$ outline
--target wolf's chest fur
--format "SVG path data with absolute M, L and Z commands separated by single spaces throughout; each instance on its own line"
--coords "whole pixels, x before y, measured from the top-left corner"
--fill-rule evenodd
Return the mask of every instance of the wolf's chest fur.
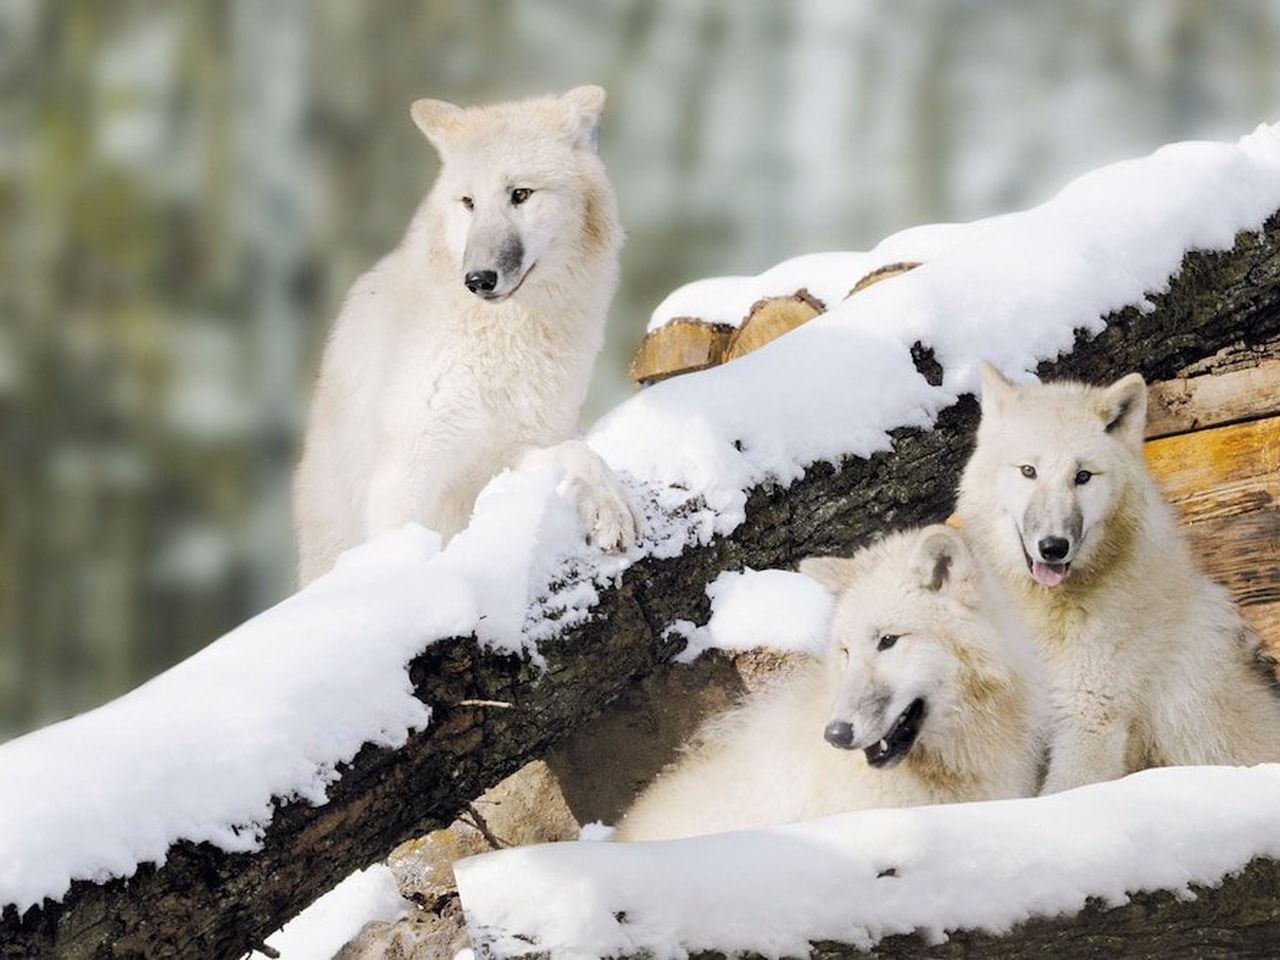
M 496 316 L 476 317 L 473 312 L 411 338 L 389 358 L 387 376 L 371 384 L 383 425 L 398 434 L 415 429 L 428 433 L 458 429 L 512 431 L 525 435 L 547 428 L 560 432 L 572 429 L 590 374 L 594 351 L 575 341 L 521 310 L 479 306 Z

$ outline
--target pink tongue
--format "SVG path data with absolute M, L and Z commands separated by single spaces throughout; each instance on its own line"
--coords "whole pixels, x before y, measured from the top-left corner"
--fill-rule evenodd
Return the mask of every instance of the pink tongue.
M 1066 573 L 1065 565 L 1048 564 L 1042 561 L 1034 561 L 1032 565 L 1032 576 L 1036 582 L 1047 587 L 1055 587 L 1065 579 Z

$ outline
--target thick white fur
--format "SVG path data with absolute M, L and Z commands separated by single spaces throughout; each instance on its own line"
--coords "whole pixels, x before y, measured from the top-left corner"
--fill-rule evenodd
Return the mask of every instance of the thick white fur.
M 680 757 L 651 784 L 620 821 L 615 840 L 656 840 L 776 824 L 858 809 L 1025 796 L 1035 793 L 1043 746 L 1039 733 L 1042 693 L 1031 645 L 997 581 L 975 561 L 956 530 L 935 526 L 891 536 L 846 559 L 807 560 L 800 568 L 837 593 L 826 658 L 709 723 Z M 928 700 L 928 712 L 915 745 L 898 765 L 877 770 L 869 765 L 862 748 L 878 741 L 917 696 Z M 824 728 L 832 719 L 850 722 L 856 731 L 853 749 L 840 749 L 824 741 Z M 880 635 L 901 635 L 893 648 L 877 650 Z
M 1143 449 L 1147 394 L 1141 378 L 1134 374 L 1105 389 L 1070 383 L 1015 386 L 984 364 L 983 414 L 975 449 L 960 484 L 959 513 L 973 546 L 1000 576 L 1017 601 L 1045 663 L 1052 709 L 1051 758 L 1045 786 L 1046 793 L 1113 778 L 1150 766 L 1180 764 L 1243 764 L 1280 760 L 1280 702 L 1256 660 L 1259 645 L 1224 590 L 1202 574 L 1146 466 Z M 1038 515 L 1070 512 L 1074 500 L 1083 519 L 1082 536 L 1068 576 L 1059 586 L 1043 587 L 1030 576 L 1018 532 Z M 1083 487 L 1071 481 L 1081 468 L 1094 474 Z M 1036 467 L 1034 480 L 1021 475 L 1024 463 Z
M 313 400 L 303 455 L 295 480 L 295 519 L 303 584 L 327 571 L 341 551 L 411 520 L 450 536 L 465 526 L 479 490 L 497 473 L 536 450 L 576 484 L 590 539 L 606 548 L 624 548 L 634 541 L 638 524 L 623 490 L 598 455 L 572 437 L 603 335 L 607 309 L 616 288 L 621 237 L 613 191 L 594 147 L 594 130 L 604 103 L 604 90 L 584 86 L 561 96 L 469 109 L 429 100 L 415 102 L 412 117 L 442 156 L 441 175 L 415 214 L 401 245 L 355 282 L 330 335 Z M 485 301 L 464 287 L 464 272 L 488 267 L 512 236 L 519 238 L 524 258 L 498 285 L 502 301 Z M 511 191 L 519 186 L 534 191 L 519 207 L 510 203 Z

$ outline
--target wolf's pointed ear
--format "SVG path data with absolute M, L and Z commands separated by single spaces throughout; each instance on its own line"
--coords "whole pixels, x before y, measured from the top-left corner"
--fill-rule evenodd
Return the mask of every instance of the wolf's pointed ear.
M 1140 448 L 1143 442 L 1146 425 L 1147 403 L 1147 389 L 1143 377 L 1137 373 L 1131 373 L 1104 389 L 1100 412 L 1106 431 L 1119 437 L 1132 447 Z
M 981 407 L 984 415 L 998 415 L 1014 397 L 1017 386 L 992 365 L 986 361 L 979 361 L 978 372 L 982 386 Z
M 811 557 L 801 561 L 798 567 L 799 572 L 819 582 L 834 594 L 840 594 L 853 580 L 858 566 L 857 562 L 851 558 L 831 557 Z
M 935 524 L 921 530 L 912 562 L 912 572 L 920 588 L 930 592 L 948 591 L 956 594 L 967 603 L 976 595 L 977 569 L 973 557 L 959 532 L 946 524 Z
M 438 151 L 441 151 L 451 132 L 459 126 L 464 110 L 456 105 L 442 100 L 426 99 L 419 99 L 412 104 L 410 112 L 414 123 Z
M 597 151 L 598 135 L 600 120 L 605 105 L 607 94 L 601 86 L 590 85 L 573 88 L 559 97 L 568 112 L 568 131 L 575 148 Z

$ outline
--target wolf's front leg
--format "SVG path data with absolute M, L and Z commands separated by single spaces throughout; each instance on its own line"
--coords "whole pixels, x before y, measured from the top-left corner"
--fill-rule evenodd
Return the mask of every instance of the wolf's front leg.
M 440 482 L 441 472 L 429 470 L 430 458 L 402 451 L 399 455 L 387 456 L 380 460 L 373 472 L 365 505 L 366 539 L 370 539 L 411 522 L 417 522 L 446 535 L 453 531 L 439 531 L 439 514 L 443 489 Z
M 550 447 L 527 450 L 520 459 L 520 467 L 557 467 L 575 487 L 579 513 L 589 540 L 593 545 L 612 552 L 624 552 L 636 543 L 642 526 L 642 521 L 625 490 L 611 469 L 598 454 L 582 441 L 568 440 Z
M 1049 765 L 1042 794 L 1054 793 L 1093 783 L 1120 778 L 1127 773 L 1127 750 L 1130 724 L 1127 718 L 1094 715 L 1082 717 L 1078 716 L 1061 723 L 1051 739 Z

